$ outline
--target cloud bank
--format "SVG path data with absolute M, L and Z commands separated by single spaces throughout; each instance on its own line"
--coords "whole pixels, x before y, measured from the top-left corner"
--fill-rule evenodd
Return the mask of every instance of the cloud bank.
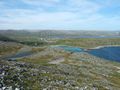
M 91 30 L 119 30 L 120 28 L 120 4 L 119 5 L 120 1 L 118 0 L 104 0 L 104 3 L 103 0 L 97 1 L 99 0 L 1 0 L 0 3 L 0 29 L 57 29 L 80 30 L 84 30 L 82 29 Z

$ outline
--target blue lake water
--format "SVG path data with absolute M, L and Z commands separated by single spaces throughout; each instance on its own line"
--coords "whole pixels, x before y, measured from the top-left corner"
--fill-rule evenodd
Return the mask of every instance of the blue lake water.
M 86 52 L 92 55 L 102 58 L 109 60 L 114 61 L 120 62 L 120 46 L 105 47 L 104 47 L 97 49 L 92 49 L 88 51 L 86 51 L 82 48 L 70 46 L 61 45 L 59 46 L 54 46 L 61 49 L 62 49 L 66 51 L 73 52 Z M 18 53 L 12 56 L 8 57 L 8 59 L 13 59 L 13 60 L 17 58 L 22 58 L 27 56 L 32 55 L 32 52 L 20 52 L 22 53 Z
M 86 52 L 92 55 L 105 59 L 113 61 L 117 61 L 120 62 L 120 46 L 116 47 L 118 46 L 106 47 L 105 47 L 97 49 L 92 49 L 88 51 L 84 51 L 84 49 L 76 47 L 68 46 L 57 46 L 60 48 L 64 49 L 65 51 L 76 52 Z
M 88 52 L 88 53 L 96 56 L 102 58 L 109 60 L 116 61 L 120 62 L 120 47 L 106 47 L 98 49 L 94 49 L 86 52 Z
M 81 52 L 85 51 L 81 48 L 69 46 L 59 46 L 57 47 L 65 50 L 65 51 L 76 52 Z
M 32 55 L 32 52 L 20 52 L 22 53 L 17 53 L 14 55 L 7 57 L 8 60 L 16 60 L 18 58 L 22 58 Z
M 68 38 L 68 39 L 72 38 L 76 39 L 74 38 L 120 38 L 120 36 L 90 36 L 86 35 L 88 36 L 53 36 L 50 38 L 60 38 L 60 39 L 64 38 Z

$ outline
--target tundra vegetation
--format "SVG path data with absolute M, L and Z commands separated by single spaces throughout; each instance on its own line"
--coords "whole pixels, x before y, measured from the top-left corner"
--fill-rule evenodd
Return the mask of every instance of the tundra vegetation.
M 55 38 L 51 39 L 47 38 L 43 39 L 43 38 L 39 40 L 38 36 L 34 37 L 36 36 L 31 37 L 31 33 L 26 36 L 26 35 L 25 33 L 21 34 L 16 33 L 13 35 L 9 35 L 9 37 L 5 38 L 7 36 L 2 37 L 2 39 L 0 39 L 0 90 L 120 90 L 120 63 L 103 59 L 89 54 L 85 52 L 72 52 L 66 51 L 60 48 L 54 48 L 54 46 L 59 45 L 67 45 L 77 47 L 81 47 L 85 49 L 93 48 L 98 46 L 109 45 L 120 45 L 120 38 L 75 38 L 71 38 L 61 39 Z M 11 61 L 9 60 L 9 56 L 21 53 L 27 53 L 25 52 L 28 52 L 33 53 L 25 57 L 15 58 Z M 33 43 L 28 45 L 28 41 Z M 44 44 L 40 44 L 41 40 Z M 20 36 L 24 34 L 25 37 Z M 24 38 L 28 36 L 28 39 Z M 55 33 L 51 35 L 56 35 Z M 51 34 L 49 34 L 50 38 Z M 59 33 L 56 34 L 59 35 Z M 7 41 L 5 40 L 8 39 Z

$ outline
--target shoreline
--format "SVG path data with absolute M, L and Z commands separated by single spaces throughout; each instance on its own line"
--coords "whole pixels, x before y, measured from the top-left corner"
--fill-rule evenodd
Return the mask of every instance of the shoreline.
M 102 46 L 97 46 L 92 48 L 88 48 L 78 47 L 75 46 L 75 47 L 76 48 L 80 48 L 84 50 L 85 51 L 94 50 L 95 49 L 99 49 L 107 47 L 120 47 L 120 45 L 104 45 Z M 74 46 L 65 45 L 53 45 L 50 47 L 52 47 L 65 46 L 74 47 Z
M 86 49 L 89 50 L 98 49 L 108 47 L 119 47 L 120 45 L 102 45 L 104 46 L 99 46 L 92 48 Z

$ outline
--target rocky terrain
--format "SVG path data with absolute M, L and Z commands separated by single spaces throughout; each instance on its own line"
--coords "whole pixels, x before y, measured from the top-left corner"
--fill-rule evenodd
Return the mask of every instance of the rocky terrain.
M 37 46 L 29 46 L 15 42 L 10 42 L 0 41 L 0 90 L 120 90 L 120 63 L 107 60 L 93 56 L 85 52 L 72 52 L 66 51 L 62 49 L 56 48 L 50 46 L 51 45 Z M 119 39 L 106 39 L 102 40 L 92 39 L 79 39 L 75 41 L 73 39 L 71 40 L 65 40 L 59 41 L 58 45 L 61 44 L 69 45 L 74 46 L 78 46 L 78 47 L 86 45 L 85 47 L 90 48 L 87 46 L 97 46 L 110 44 L 112 41 L 116 42 L 111 44 L 118 44 L 119 46 Z M 30 55 L 25 57 L 25 56 L 22 57 L 21 55 L 25 54 L 26 52 L 30 52 Z M 14 57 L 14 61 L 8 61 L 11 60 L 7 57 L 12 55 Z M 13 55 L 17 55 L 16 54 L 19 56 L 19 54 L 21 54 L 19 58 Z M 108 40 L 107 42 L 105 41 Z
M 120 88 L 120 64 L 115 62 L 111 62 L 106 60 L 103 60 L 99 58 L 92 56 L 86 53 L 73 53 L 71 54 L 67 52 L 63 52 L 66 53 L 67 53 L 68 56 L 64 56 L 65 61 L 55 64 L 54 63 L 52 64 L 48 63 L 44 64 L 40 64 L 32 63 L 27 61 L 27 62 L 20 60 L 16 61 L 12 61 L 0 60 L 0 90 L 119 90 Z M 39 60 L 41 60 L 40 57 Z

